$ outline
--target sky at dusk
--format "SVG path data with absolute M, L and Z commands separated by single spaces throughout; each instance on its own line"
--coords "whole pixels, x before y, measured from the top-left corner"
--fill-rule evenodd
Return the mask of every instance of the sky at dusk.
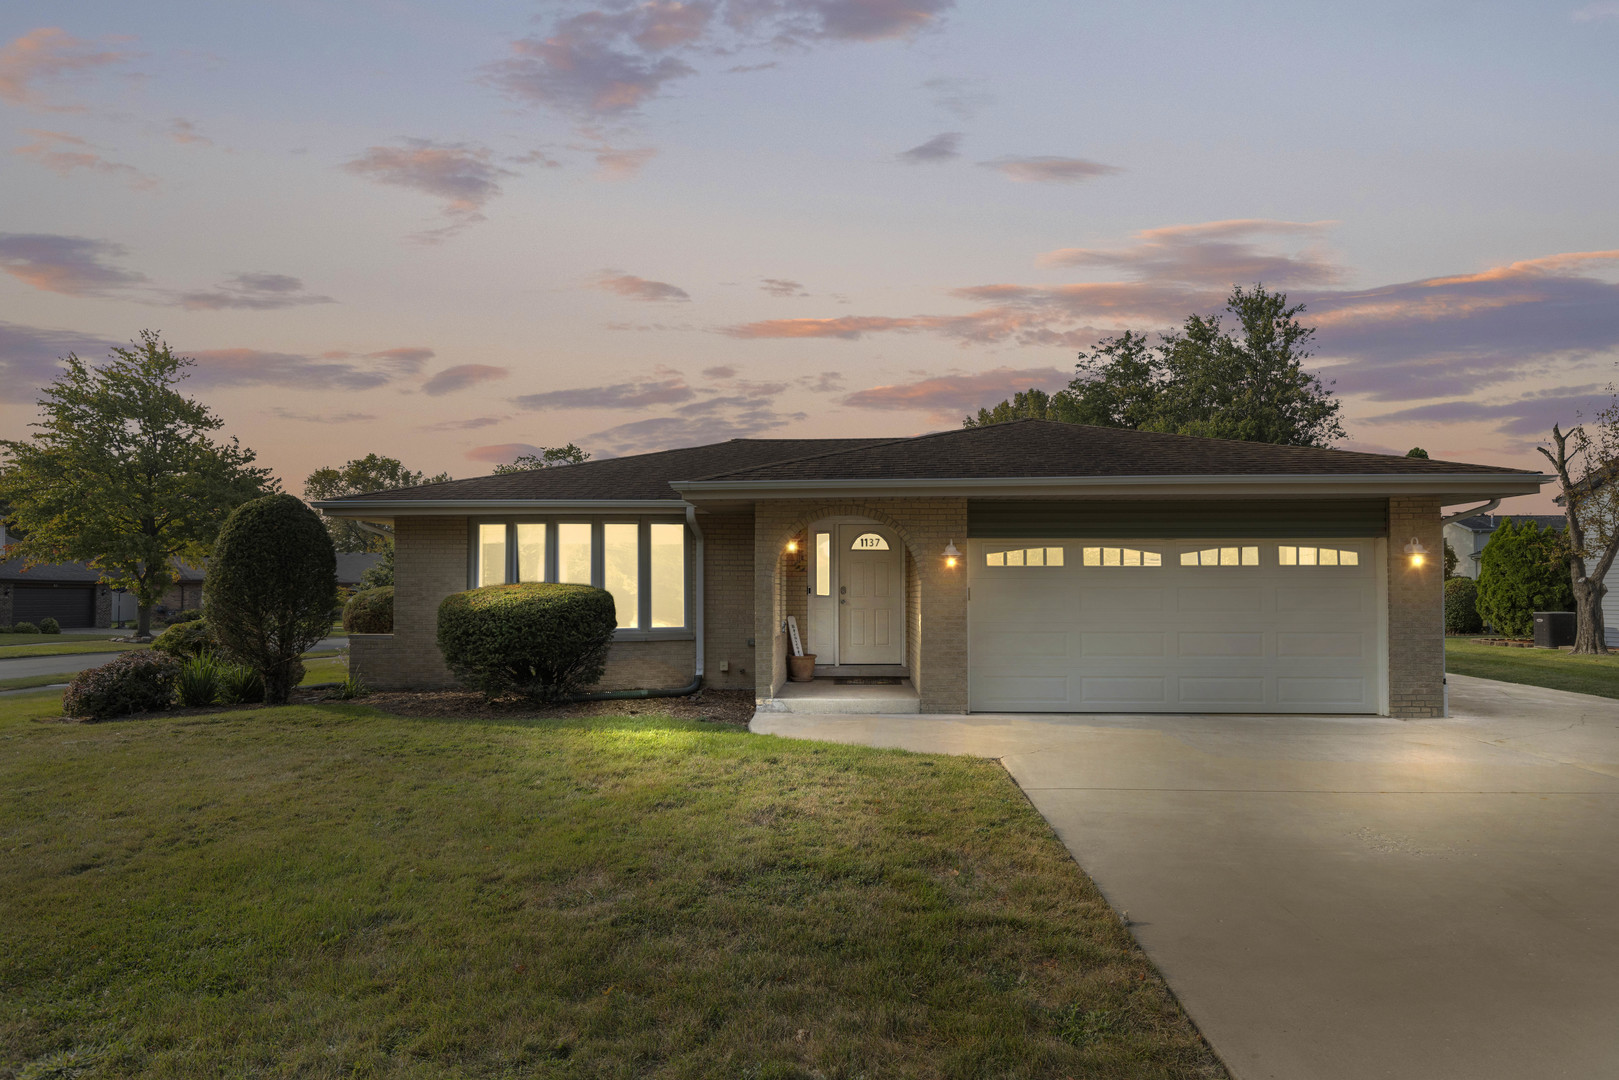
M 24 436 L 39 388 L 69 349 L 90 360 L 150 327 L 199 363 L 188 386 L 296 492 L 310 469 L 378 451 L 425 471 L 475 476 L 532 447 L 575 442 L 601 457 L 746 436 L 899 436 L 959 425 L 962 415 L 1032 385 L 1055 390 L 1071 378 L 1076 352 L 1123 328 L 1162 329 L 1219 308 L 1234 282 L 1284 289 L 1319 330 L 1314 363 L 1345 401 L 1346 447 L 1538 468 L 1542 434 L 1603 407 L 1619 366 L 1619 3 L 1233 5 L 944 0 L 653 0 L 643 3 L 10 3 L 0 21 L 0 437 Z

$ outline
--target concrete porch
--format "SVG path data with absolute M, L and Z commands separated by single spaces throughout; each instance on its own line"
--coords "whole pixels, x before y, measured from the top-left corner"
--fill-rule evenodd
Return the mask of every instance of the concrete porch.
M 818 677 L 807 683 L 786 682 L 772 697 L 760 699 L 757 704 L 758 713 L 829 714 L 919 714 L 920 698 L 912 682 L 908 677 L 896 684 L 842 683 L 831 677 Z

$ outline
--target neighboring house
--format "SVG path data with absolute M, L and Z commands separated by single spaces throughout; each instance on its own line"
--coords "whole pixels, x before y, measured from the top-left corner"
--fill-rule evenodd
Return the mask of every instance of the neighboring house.
M 357 586 L 362 576 L 381 561 L 382 555 L 378 553 L 349 553 L 339 552 L 336 557 L 337 563 L 336 579 L 340 587 L 353 589 Z
M 602 689 L 753 688 L 762 708 L 862 711 L 866 693 L 890 692 L 884 711 L 1299 712 L 1440 716 L 1444 709 L 1441 508 L 1537 492 L 1546 478 L 1525 470 L 1024 420 L 908 438 L 848 440 L 744 440 L 321 501 L 324 512 L 395 527 L 395 633 L 351 638 L 355 674 L 374 687 L 443 687 L 453 682 L 436 645 L 436 612 L 444 596 L 482 584 L 542 580 L 597 584 L 613 592 L 621 618 Z M 788 616 L 817 660 L 815 685 L 787 684 Z M 848 678 L 904 680 L 895 688 L 837 684 Z
M 1564 515 L 1504 514 L 1479 514 L 1447 523 L 1444 527 L 1444 538 L 1458 557 L 1454 575 L 1478 579 L 1480 571 L 1480 561 L 1483 550 L 1493 532 L 1509 518 L 1521 522 L 1534 521 L 1543 529 L 1563 529 L 1567 523 Z
M 0 625 L 11 625 L 18 622 L 30 622 L 36 625 L 44 618 L 54 618 L 62 628 L 111 627 L 113 595 L 106 585 L 99 583 L 99 572 L 81 563 L 38 565 L 25 570 L 23 559 L 0 562 Z

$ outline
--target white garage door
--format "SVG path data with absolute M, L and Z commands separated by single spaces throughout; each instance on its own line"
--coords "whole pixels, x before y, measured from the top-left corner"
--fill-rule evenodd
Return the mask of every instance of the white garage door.
M 977 711 L 1375 713 L 1380 705 L 1381 642 L 1376 541 L 1362 540 L 974 540 L 970 548 L 969 663 L 971 707 Z

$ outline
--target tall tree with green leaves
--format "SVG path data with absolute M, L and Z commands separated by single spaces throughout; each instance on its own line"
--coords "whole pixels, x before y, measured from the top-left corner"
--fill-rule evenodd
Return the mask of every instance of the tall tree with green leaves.
M 246 501 L 279 490 L 268 469 L 254 466 L 255 454 L 235 440 L 217 441 L 211 437 L 224 421 L 176 389 L 195 361 L 175 354 L 155 331 L 142 331 L 128 348 L 114 348 L 107 363 L 93 367 L 72 353 L 63 359 L 68 369 L 43 392 L 35 435 L 25 440 L 0 440 L 0 503 L 9 507 L 8 520 L 25 536 L 12 550 L 30 565 L 83 560 L 101 571 L 103 582 L 133 592 L 138 605 L 138 635 L 149 635 L 151 609 L 176 580 L 175 560 L 201 565 L 230 511 Z
M 446 472 L 433 476 L 409 469 L 398 459 L 371 453 L 362 458 L 353 459 L 339 466 L 322 467 L 309 474 L 304 483 L 304 499 L 311 502 L 373 492 L 446 482 L 452 479 Z M 363 527 L 355 520 L 332 517 L 321 513 L 321 518 L 339 552 L 385 552 L 392 548 L 391 538 Z
M 561 447 L 541 447 L 538 454 L 525 454 L 517 456 L 512 463 L 496 465 L 494 474 L 500 475 L 578 464 L 590 460 L 591 454 L 571 442 Z
M 1567 611 L 1574 603 L 1569 574 L 1569 542 L 1566 529 L 1542 529 L 1536 520 L 1518 521 L 1509 517 L 1493 531 L 1481 554 L 1476 605 L 1479 615 L 1499 633 L 1515 637 L 1529 637 L 1533 631 L 1533 614 L 1537 611 Z
M 1345 436 L 1340 419 L 1341 404 L 1315 374 L 1305 369 L 1315 331 L 1298 320 L 1305 306 L 1288 304 L 1286 294 L 1235 286 L 1227 300 L 1230 325 L 1222 315 L 1189 315 L 1180 330 L 1163 334 L 1153 346 L 1147 333 L 1131 330 L 1103 340 L 1090 353 L 1080 353 L 1075 379 L 1044 402 L 1042 419 L 1286 445 L 1326 446 Z M 1010 399 L 963 421 L 969 427 L 1034 414 Z M 1030 403 L 1039 391 L 1024 396 Z

